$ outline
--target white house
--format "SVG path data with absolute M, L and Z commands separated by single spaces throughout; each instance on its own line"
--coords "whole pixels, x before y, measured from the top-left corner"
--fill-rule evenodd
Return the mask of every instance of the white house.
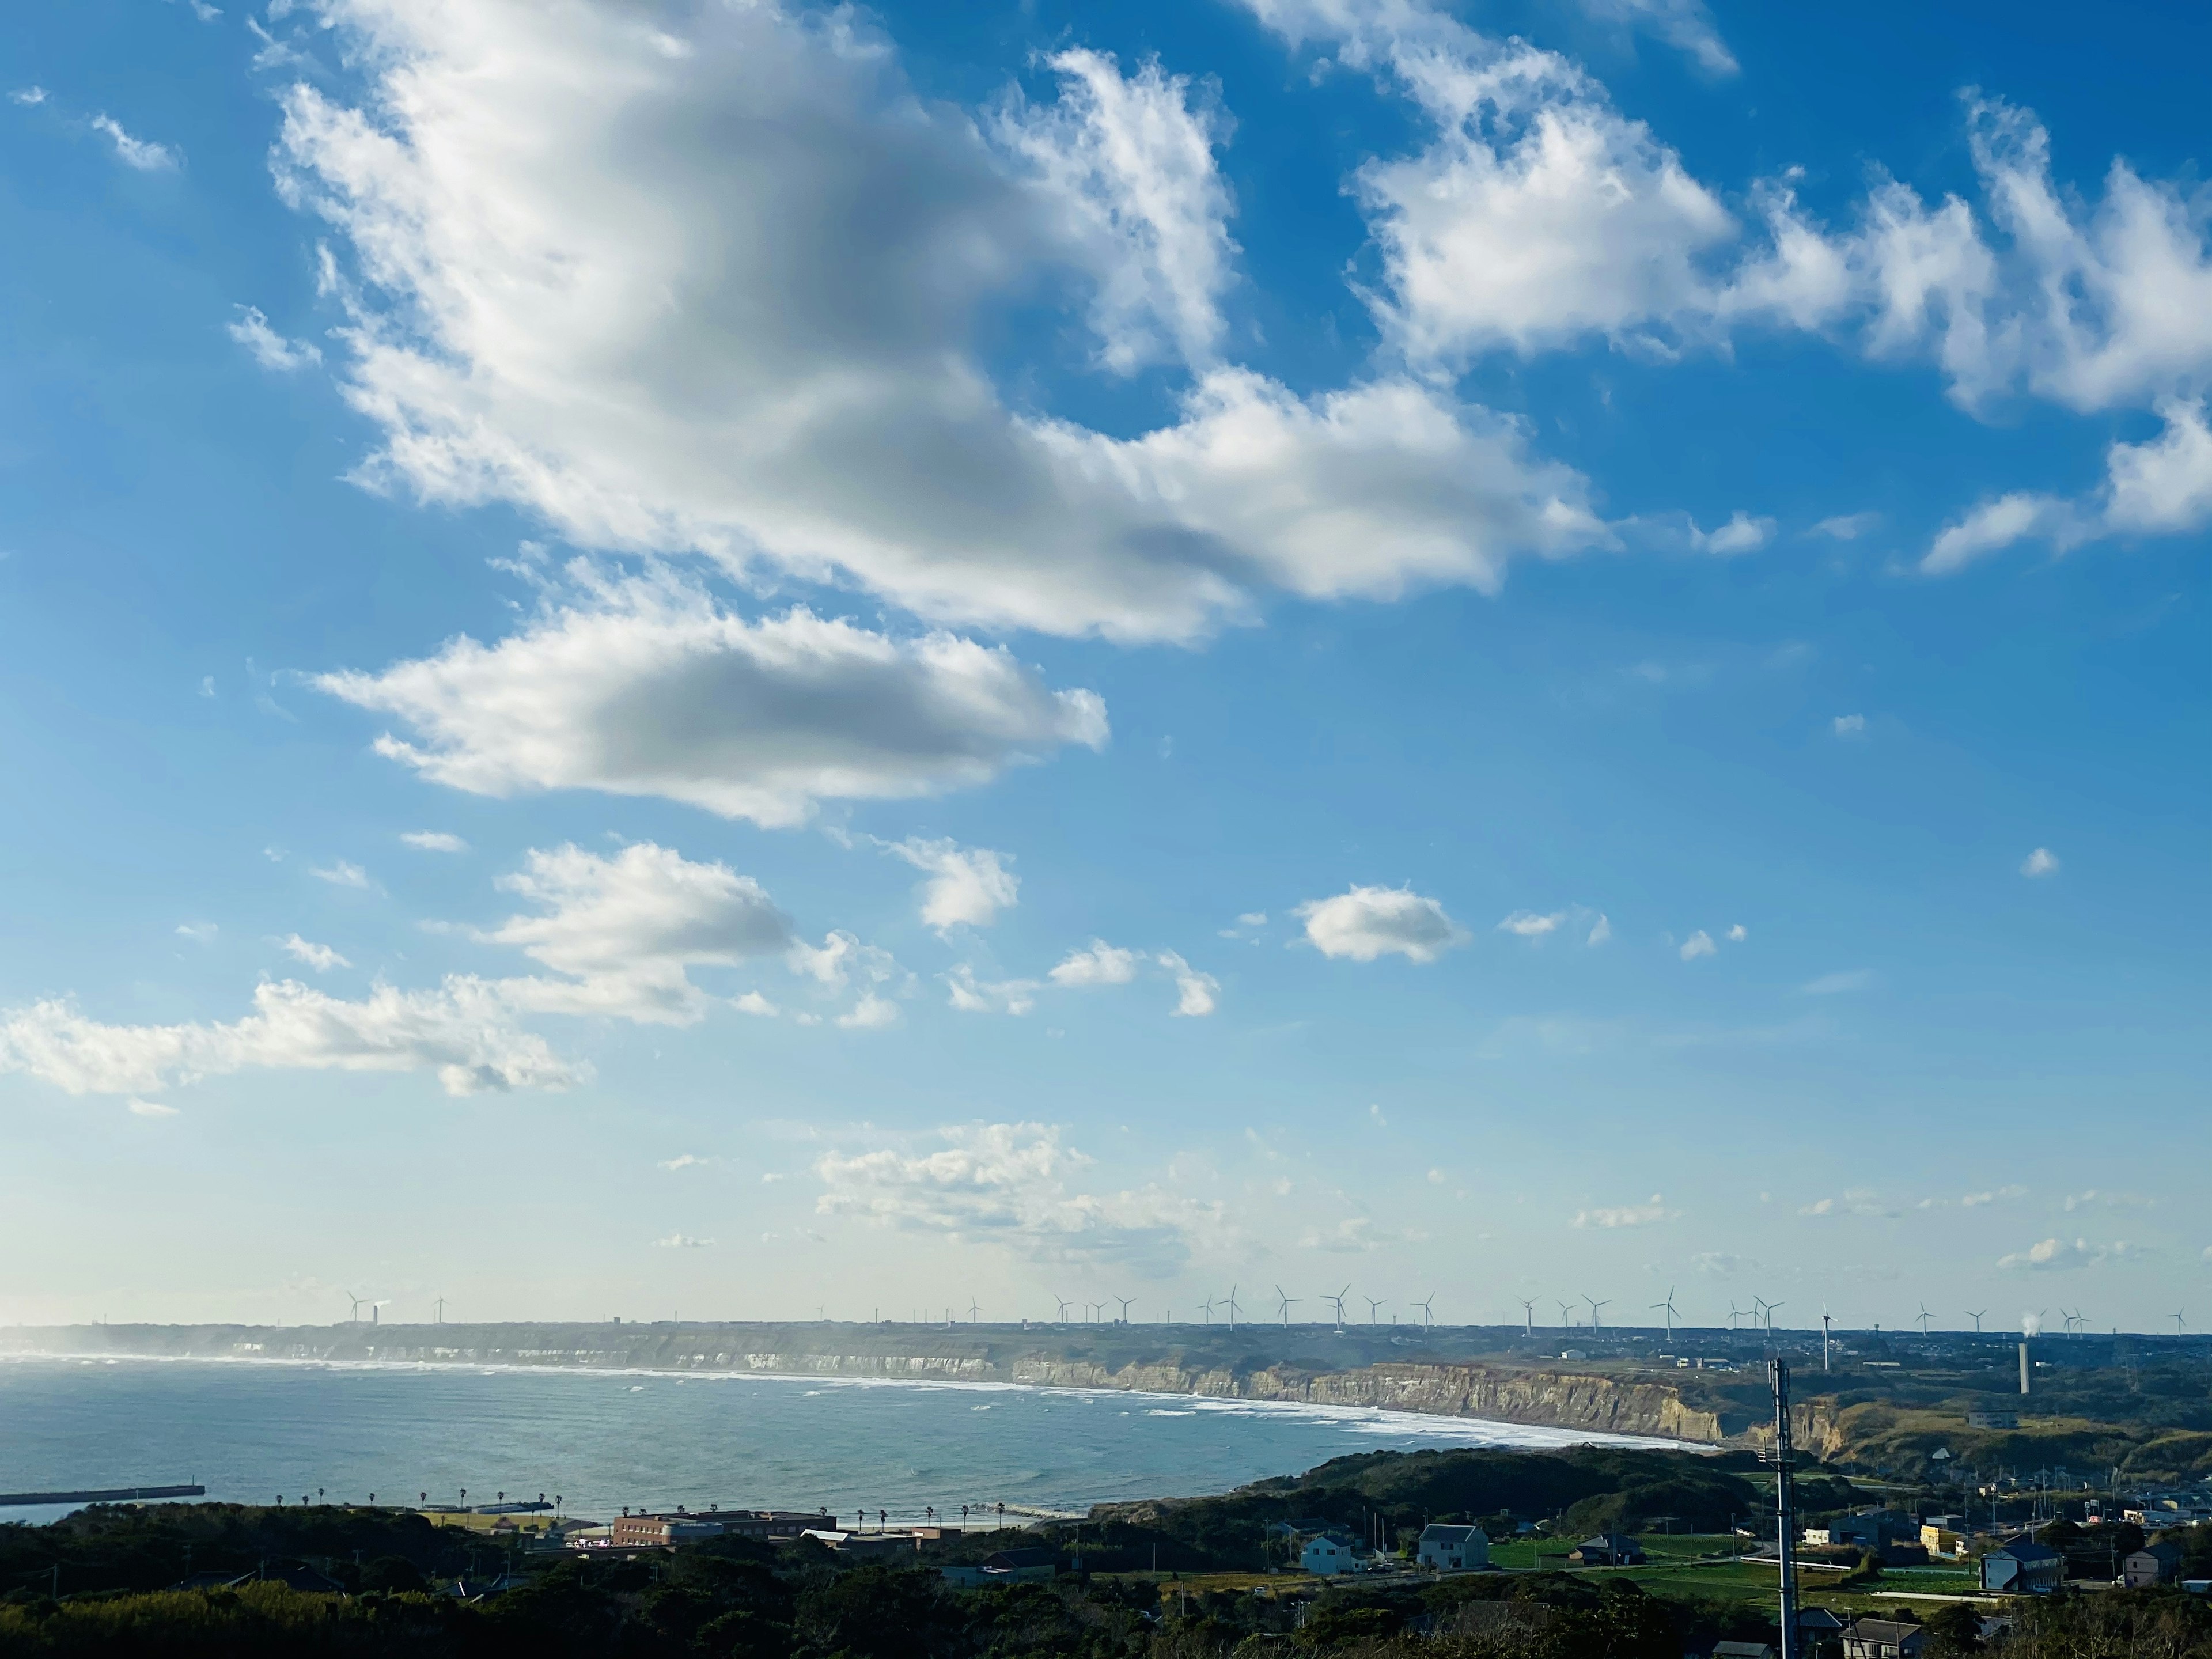
M 1462 1571 L 1486 1568 L 1489 1564 L 1489 1542 L 1486 1533 L 1479 1527 L 1433 1524 L 1424 1528 L 1418 1542 L 1418 1560 L 1421 1565 L 1443 1571 Z
M 1300 1559 L 1303 1568 L 1310 1574 L 1327 1576 L 1350 1571 L 1354 1569 L 1354 1556 L 1350 1544 L 1343 1539 L 1326 1534 L 1314 1536 L 1306 1543 Z

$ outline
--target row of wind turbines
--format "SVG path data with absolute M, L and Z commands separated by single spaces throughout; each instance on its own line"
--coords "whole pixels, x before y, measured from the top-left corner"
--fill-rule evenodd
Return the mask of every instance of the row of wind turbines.
M 1074 1304 L 1055 1293 L 1056 1322 L 1069 1322 L 1069 1309 L 1080 1304 L 1084 1311 L 1083 1322 L 1096 1322 L 1109 1303 L 1118 1304 L 1121 1310 L 1118 1323 L 1130 1324 L 1129 1310 L 1136 1298 L 1112 1296 L 1101 1302 Z M 1225 1315 L 1228 1324 L 1233 1328 L 1247 1310 L 1237 1297 L 1242 1285 L 1234 1285 L 1225 1296 L 1206 1297 L 1198 1304 L 1203 1323 L 1212 1324 L 1218 1313 Z M 1341 1330 L 1346 1328 L 1346 1304 L 1352 1294 L 1349 1282 L 1337 1293 L 1321 1293 L 1313 1298 L 1334 1307 L 1335 1328 Z M 1279 1284 L 1273 1286 L 1277 1304 L 1276 1317 L 1285 1328 L 1291 1323 L 1291 1310 L 1309 1297 L 1289 1296 Z M 1420 1311 L 1424 1329 L 1433 1326 L 1433 1291 L 1426 1297 L 1409 1302 L 1407 1305 Z M 1359 1297 L 1369 1304 L 1369 1325 L 1380 1325 L 1379 1310 L 1392 1304 L 1389 1298 Z M 1166 1322 L 1174 1322 L 1172 1308 L 1166 1310 Z

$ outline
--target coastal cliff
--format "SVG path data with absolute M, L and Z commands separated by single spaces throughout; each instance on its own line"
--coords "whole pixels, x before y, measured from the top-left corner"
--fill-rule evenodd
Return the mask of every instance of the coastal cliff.
M 1753 1427 L 1754 1413 L 1699 1376 L 1700 1399 L 1674 1377 L 1609 1375 L 1509 1358 L 1477 1359 L 1435 1352 L 1397 1355 L 1393 1350 L 1450 1348 L 1444 1334 L 1362 1333 L 1248 1327 L 1036 1328 L 769 1325 L 346 1325 L 305 1328 L 105 1326 L 0 1330 L 0 1352 L 297 1362 L 459 1364 L 750 1373 L 1102 1389 L 1406 1412 L 1719 1445 Z

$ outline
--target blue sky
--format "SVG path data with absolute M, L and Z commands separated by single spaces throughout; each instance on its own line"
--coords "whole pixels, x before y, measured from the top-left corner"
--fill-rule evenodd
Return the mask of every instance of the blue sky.
M 328 1318 L 350 1290 L 410 1316 L 788 1316 L 967 1305 L 1006 1316 L 1120 1292 L 1182 1317 L 1230 1285 L 1358 1291 L 1469 1322 L 1587 1296 L 1711 1322 L 1755 1295 L 1852 1323 L 2068 1309 L 2143 1329 L 2207 1297 L 2205 548 L 2212 515 L 2212 258 L 2197 102 L 2212 24 L 2156 9 L 1876 9 L 1820 18 L 1667 0 L 1449 9 L 1381 0 L 879 9 L 351 0 L 250 9 L 143 2 L 46 9 L 0 44 L 0 759 L 12 786 L 0 827 L 0 1200 L 21 1222 L 0 1318 Z

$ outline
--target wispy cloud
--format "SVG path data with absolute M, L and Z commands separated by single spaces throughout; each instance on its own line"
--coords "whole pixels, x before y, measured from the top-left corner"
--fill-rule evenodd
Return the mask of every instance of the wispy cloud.
M 399 837 L 403 844 L 417 850 L 456 854 L 468 850 L 468 844 L 460 836 L 443 831 L 414 831 L 402 833 Z
M 131 1115 L 143 1118 L 161 1119 L 179 1115 L 179 1109 L 166 1104 L 132 1097 L 129 1101 L 127 1109 Z
M 373 884 L 363 867 L 340 858 L 329 866 L 313 868 L 311 872 L 316 878 L 333 885 L 358 890 L 367 890 Z
M 2001 1257 L 1996 1265 L 2002 1270 L 2065 1271 L 2136 1259 L 2142 1252 L 2124 1240 L 2101 1245 L 2080 1237 L 2069 1241 L 2050 1237 L 2024 1250 Z
M 1817 977 L 1799 988 L 1801 994 L 1813 996 L 1830 996 L 1850 994 L 1867 989 L 1877 982 L 1877 976 L 1871 969 L 1839 970 Z
M 351 963 L 332 947 L 308 941 L 295 933 L 280 941 L 282 947 L 295 958 L 318 971 L 327 971 L 335 967 L 350 967 Z
M 110 140 L 120 161 L 136 170 L 150 172 L 173 170 L 179 164 L 179 154 L 172 148 L 158 143 L 137 139 L 111 117 L 103 113 L 93 117 L 90 125 Z
M 690 1237 L 679 1232 L 652 1242 L 655 1247 L 684 1249 L 706 1248 L 714 1244 L 714 1239 Z
M 1834 717 L 1831 724 L 1834 733 L 1839 738 L 1863 737 L 1866 728 L 1866 721 L 1863 714 L 1854 713 Z
M 2038 847 L 2032 851 L 2020 866 L 2020 873 L 2030 878 L 2043 878 L 2055 874 L 2061 867 L 2058 857 L 2046 848 Z
M 1646 1203 L 1617 1207 L 1597 1207 L 1577 1212 L 1571 1224 L 1577 1228 L 1621 1229 L 1648 1225 L 1678 1218 L 1682 1212 L 1665 1206 L 1662 1195 L 1655 1193 Z
M 236 307 L 239 315 L 225 327 L 232 339 L 245 347 L 262 368 L 282 374 L 296 371 L 320 363 L 322 353 L 311 343 L 290 340 L 274 330 L 258 307 L 242 305 Z

